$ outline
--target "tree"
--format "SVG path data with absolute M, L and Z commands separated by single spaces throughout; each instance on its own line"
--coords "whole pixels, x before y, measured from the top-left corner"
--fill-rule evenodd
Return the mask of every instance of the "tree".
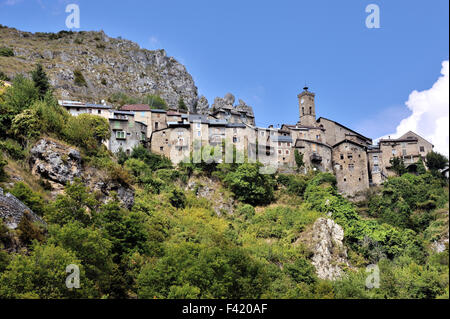
M 43 99 L 50 88 L 49 80 L 41 64 L 37 64 L 36 68 L 32 73 L 32 79 L 36 88 L 38 89 L 39 95 L 40 98 Z
M 11 131 L 13 136 L 24 145 L 31 139 L 32 140 L 40 135 L 40 130 L 41 124 L 37 115 L 36 110 L 32 109 L 26 109 L 19 114 L 14 117 L 11 124 Z
M 390 159 L 391 169 L 399 176 L 400 176 L 406 173 L 407 171 L 402 158 L 400 157 L 392 157 L 394 158 Z
M 113 270 L 113 264 L 111 256 L 112 243 L 104 237 L 103 233 L 100 229 L 86 228 L 80 222 L 70 222 L 62 227 L 57 225 L 51 225 L 49 229 L 50 237 L 47 242 L 74 252 L 84 266 L 87 277 L 97 284 L 105 291 L 109 284 L 109 277 Z
M 297 171 L 298 171 L 304 166 L 304 162 L 303 160 L 304 154 L 299 152 L 296 148 L 294 152 L 294 153 L 296 165 L 297 165 Z
M 434 175 L 438 175 L 440 171 L 448 167 L 448 158 L 447 158 L 443 155 L 439 153 L 432 151 L 433 152 L 429 152 L 426 156 L 426 164 L 427 166 Z
M 108 121 L 105 118 L 98 116 L 85 113 L 75 117 L 70 117 L 67 124 L 64 129 L 64 135 L 69 142 L 81 147 L 85 149 L 89 154 L 93 154 L 97 153 L 101 143 L 110 137 L 110 130 Z
M 180 97 L 178 101 L 178 109 L 181 110 L 185 110 L 187 111 L 188 109 L 182 97 Z
M 79 222 L 86 226 L 90 225 L 93 223 L 96 216 L 96 208 L 98 207 L 98 203 L 93 194 L 87 190 L 80 179 L 75 179 L 72 184 L 67 184 L 64 195 L 59 195 L 53 204 L 53 206 L 47 214 L 47 218 L 49 222 L 62 225 L 75 221 Z
M 57 299 L 60 298 L 86 298 L 99 296 L 93 288 L 92 282 L 85 276 L 85 272 L 80 260 L 75 255 L 72 251 L 51 245 L 35 245 L 30 255 L 15 255 L 5 271 L 0 277 L 0 298 L 16 299 L 27 298 Z M 68 265 L 77 265 L 80 270 L 80 289 L 68 289 L 66 285 L 66 280 L 69 274 L 65 271 Z
M 157 95 L 148 94 L 150 95 L 147 95 L 143 98 L 142 103 L 147 104 L 149 105 L 151 109 L 161 109 L 165 110 L 168 109 L 168 106 L 166 101 L 159 96 Z
M 4 172 L 4 168 L 8 163 L 3 157 L 2 153 L 0 151 L 0 181 L 3 181 L 5 179 L 6 175 L 5 170 Z
M 273 188 L 275 183 L 273 175 L 261 174 L 259 171 L 262 166 L 260 163 L 243 163 L 236 170 L 227 174 L 224 180 L 225 184 L 229 186 L 231 190 L 239 201 L 253 205 L 269 204 L 274 198 Z

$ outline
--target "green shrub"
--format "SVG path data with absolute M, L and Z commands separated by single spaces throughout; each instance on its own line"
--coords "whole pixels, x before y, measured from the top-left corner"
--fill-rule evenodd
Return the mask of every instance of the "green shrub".
M 139 145 L 132 150 L 131 157 L 132 158 L 138 159 L 146 163 L 146 164 L 151 171 L 155 171 L 161 169 L 172 168 L 172 164 L 170 160 L 163 156 L 157 154 L 151 153 L 148 149 L 141 145 Z
M 236 170 L 227 174 L 224 180 L 225 183 L 230 189 L 238 200 L 253 205 L 262 205 L 269 204 L 274 198 L 274 194 L 273 192 L 275 183 L 273 175 L 261 174 L 259 171 L 263 164 L 257 164 L 245 163 L 240 165 Z
M 255 214 L 255 208 L 252 206 L 248 204 L 240 204 L 236 210 L 236 214 L 239 216 L 243 216 L 245 220 L 251 219 Z
M 3 181 L 6 177 L 7 176 L 5 170 L 4 172 L 4 168 L 8 163 L 3 157 L 2 153 L 0 151 L 0 181 Z
M 17 182 L 9 191 L 10 193 L 20 200 L 29 207 L 32 211 L 38 215 L 43 216 L 46 211 L 47 205 L 43 198 L 39 193 L 35 192 L 23 182 Z
M 7 47 L 0 47 L 0 56 L 7 57 L 12 57 L 14 56 L 14 52 L 11 48 Z
M 0 81 L 10 81 L 11 79 L 2 71 L 0 71 Z
M 172 206 L 176 208 L 182 209 L 185 208 L 186 204 L 186 197 L 183 191 L 180 190 L 176 188 L 173 188 L 169 193 L 169 200 Z
M 81 70 L 79 69 L 77 69 L 73 71 L 74 77 L 74 83 L 79 86 L 83 86 L 87 87 L 87 83 Z
M 0 150 L 4 151 L 7 154 L 13 159 L 16 160 L 21 160 L 25 158 L 26 157 L 26 153 L 20 144 L 18 143 L 14 140 L 10 139 L 7 139 L 3 141 L 0 141 Z
M 102 142 L 106 140 L 110 137 L 110 130 L 108 121 L 104 118 L 98 116 L 85 113 L 75 117 L 69 117 L 67 124 L 64 129 L 64 135 L 67 141 L 77 146 L 81 147 L 89 154 L 97 154 Z
M 45 238 L 42 231 L 39 226 L 36 225 L 32 222 L 30 214 L 27 212 L 25 212 L 17 228 L 19 232 L 19 238 L 23 244 L 27 245 L 31 244 L 33 240 L 38 240 L 36 241 L 42 242 Z
M 166 101 L 164 99 L 157 95 L 148 94 L 142 99 L 142 103 L 150 106 L 150 108 L 155 109 L 164 109 L 164 110 L 168 109 L 168 105 Z

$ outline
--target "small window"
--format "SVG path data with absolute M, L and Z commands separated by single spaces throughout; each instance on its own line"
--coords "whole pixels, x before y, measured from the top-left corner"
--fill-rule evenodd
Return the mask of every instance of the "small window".
M 348 153 L 348 159 L 352 159 L 353 157 L 352 153 Z
M 98 110 L 98 114 L 101 114 L 101 110 Z
M 405 156 L 407 155 L 407 150 L 405 149 L 402 150 L 402 155 Z
M 354 164 L 349 164 L 349 166 L 348 166 L 350 171 L 353 171 L 354 169 Z
M 289 155 L 290 153 L 290 151 L 288 150 L 286 150 L 286 155 Z
M 396 153 L 396 149 L 392 149 L 392 155 L 394 155 L 395 156 L 397 152 Z
M 233 137 L 233 143 L 237 143 L 238 142 L 238 138 L 237 137 Z
M 125 139 L 126 137 L 125 132 L 123 131 L 116 131 L 116 139 Z
M 278 152 L 281 156 L 282 153 L 282 150 L 278 150 Z
M 165 148 L 161 146 L 160 149 L 160 151 L 163 151 L 164 149 Z
M 198 137 L 201 137 L 201 131 L 198 131 L 197 134 Z
M 340 159 L 343 160 L 344 160 L 344 155 L 342 154 L 340 154 Z
M 200 129 L 201 128 L 201 124 L 199 123 L 196 124 L 197 129 Z
M 287 146 L 290 147 L 291 145 L 290 141 L 289 143 L 288 141 Z
M 155 122 L 155 130 L 158 130 L 159 123 L 157 122 Z
M 379 165 L 378 164 L 374 164 L 373 171 L 375 173 L 379 172 Z
M 424 146 L 420 146 L 420 152 L 425 152 L 425 150 Z

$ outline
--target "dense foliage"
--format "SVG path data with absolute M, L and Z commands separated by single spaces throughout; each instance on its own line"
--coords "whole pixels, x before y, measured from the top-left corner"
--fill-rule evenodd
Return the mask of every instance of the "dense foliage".
M 102 118 L 91 115 L 73 117 L 57 105 L 49 89 L 44 95 L 36 75 L 33 80 L 18 75 L 0 98 L 0 181 L 3 188 L 15 196 L 46 221 L 46 226 L 32 222 L 27 213 L 15 230 L 9 229 L 0 221 L 0 298 L 448 298 L 448 245 L 437 253 L 432 247 L 448 234 L 448 183 L 438 173 L 444 162 L 440 156 L 432 155 L 426 159 L 432 170 L 421 169 L 416 176 L 399 170 L 399 176 L 388 179 L 378 190 L 370 191 L 365 202 L 353 203 L 339 194 L 336 187 L 336 178 L 330 173 L 310 172 L 306 174 L 274 175 L 261 173 L 261 163 L 184 163 L 175 168 L 167 158 L 152 153 L 143 147 L 137 147 L 128 155 L 122 152 L 113 157 L 101 144 L 109 135 L 108 125 Z M 114 192 L 108 200 L 87 188 L 80 178 L 68 183 L 62 193 L 52 200 L 44 182 L 33 180 L 28 171 L 23 181 L 8 180 L 4 167 L 17 168 L 29 157 L 29 146 L 44 134 L 81 150 L 84 164 L 106 172 L 110 178 L 132 186 L 135 191 L 134 206 L 129 209 L 125 209 Z M 313 253 L 308 245 L 313 224 L 319 217 L 330 218 L 343 227 L 350 267 L 345 267 L 343 277 L 335 281 L 319 279 L 312 263 Z M 80 267 L 81 289 L 68 289 L 65 285 L 66 267 L 72 264 Z M 366 285 L 366 267 L 370 264 L 377 264 L 381 273 L 380 288 L 368 289 Z M 202 152 L 213 155 L 214 149 L 204 148 Z M 216 207 L 231 202 L 228 208 Z M 304 167 L 298 157 L 298 168 Z

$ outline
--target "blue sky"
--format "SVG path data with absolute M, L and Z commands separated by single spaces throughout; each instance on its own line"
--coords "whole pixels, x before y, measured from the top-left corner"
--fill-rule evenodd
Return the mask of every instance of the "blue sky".
M 194 78 L 200 95 L 205 95 L 212 105 L 214 97 L 232 93 L 254 107 L 258 126 L 298 122 L 297 96 L 306 82 L 312 91 L 316 93 L 316 114 L 338 121 L 373 138 L 394 132 L 400 121 L 412 113 L 404 104 L 413 90 L 423 91 L 430 88 L 440 75 L 441 63 L 449 57 L 449 2 L 445 0 L 422 1 L 410 0 L 331 1 L 319 0 L 311 1 L 195 0 L 163 1 L 43 0 L 0 0 L 0 23 L 5 25 L 32 32 L 53 32 L 65 29 L 65 6 L 70 3 L 79 4 L 81 12 L 81 30 L 103 30 L 110 36 L 130 39 L 149 49 L 163 48 L 185 65 Z M 365 7 L 373 2 L 380 7 L 381 29 L 368 29 L 365 25 L 366 16 Z

